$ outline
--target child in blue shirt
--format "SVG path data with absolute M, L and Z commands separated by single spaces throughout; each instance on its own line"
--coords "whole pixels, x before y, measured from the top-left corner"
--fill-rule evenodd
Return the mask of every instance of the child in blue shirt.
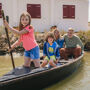
M 41 67 L 45 67 L 46 64 L 47 66 L 48 62 L 52 67 L 56 67 L 56 64 L 58 60 L 60 57 L 60 55 L 58 45 L 54 40 L 54 36 L 53 33 L 48 33 L 48 35 L 46 37 L 46 42 L 44 43 L 43 52 L 44 61 L 43 62 L 41 65 Z

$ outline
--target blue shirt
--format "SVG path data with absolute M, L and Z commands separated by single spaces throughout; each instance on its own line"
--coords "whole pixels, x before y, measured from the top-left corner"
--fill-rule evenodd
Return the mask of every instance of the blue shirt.
M 54 44 L 55 44 L 54 42 L 51 46 L 48 42 L 48 50 L 49 56 L 53 56 L 54 54 Z
M 59 48 L 63 48 L 64 40 L 65 39 L 58 39 L 56 40 L 55 40 L 59 46 Z
M 43 51 L 43 55 L 46 56 L 51 57 L 49 56 L 55 55 L 57 60 L 59 58 L 60 58 L 59 48 L 57 43 L 56 42 L 52 42 L 54 43 L 50 46 L 51 45 L 47 42 L 44 43 Z

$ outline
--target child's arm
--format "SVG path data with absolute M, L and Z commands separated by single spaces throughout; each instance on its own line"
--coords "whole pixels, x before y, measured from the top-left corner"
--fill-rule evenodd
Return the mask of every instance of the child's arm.
M 56 59 L 59 60 L 60 56 L 59 47 L 57 45 L 56 50 Z
M 58 48 L 63 48 L 64 46 L 64 39 L 60 39 L 62 40 L 59 40 L 59 43 L 60 47 Z
M 21 43 L 20 40 L 17 40 L 11 47 L 10 52 L 12 50 Z
M 47 54 L 46 46 L 46 42 L 45 41 L 43 48 L 43 58 L 45 58 Z
M 17 34 L 21 35 L 22 34 L 28 33 L 29 31 L 24 29 L 20 31 L 17 30 L 9 26 L 8 22 L 5 20 L 4 19 L 4 24 L 6 28 Z

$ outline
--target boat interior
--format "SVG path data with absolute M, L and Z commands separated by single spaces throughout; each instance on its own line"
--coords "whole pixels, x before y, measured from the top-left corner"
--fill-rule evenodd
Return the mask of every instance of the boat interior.
M 0 82 L 13 79 L 14 78 L 22 77 L 28 75 L 32 75 L 39 72 L 46 71 L 51 69 L 55 69 L 53 67 L 48 64 L 49 65 L 45 65 L 47 66 L 43 68 L 36 68 L 35 69 L 34 64 L 32 61 L 30 69 L 29 67 L 25 67 L 23 66 L 17 67 L 8 73 L 1 77 L 0 78 Z M 57 68 L 60 67 L 64 66 L 65 65 L 74 60 L 75 59 L 70 59 L 66 61 L 66 60 L 63 59 L 61 60 L 57 63 Z M 42 61 L 44 60 L 40 60 L 40 63 L 44 62 Z

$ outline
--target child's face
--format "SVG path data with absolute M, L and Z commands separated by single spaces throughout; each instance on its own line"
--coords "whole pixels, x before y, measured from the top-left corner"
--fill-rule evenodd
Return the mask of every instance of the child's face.
M 52 37 L 48 37 L 48 43 L 53 43 L 53 38 Z
M 27 16 L 22 16 L 21 19 L 21 23 L 24 27 L 29 24 L 29 17 Z

